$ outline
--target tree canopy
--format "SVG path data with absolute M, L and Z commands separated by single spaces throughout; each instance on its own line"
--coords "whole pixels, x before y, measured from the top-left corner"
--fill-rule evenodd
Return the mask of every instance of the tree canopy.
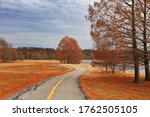
M 79 64 L 81 61 L 82 57 L 82 53 L 80 48 L 76 40 L 70 37 L 66 36 L 59 42 L 57 49 L 56 50 L 56 59 L 61 61 L 61 63 L 75 64 Z

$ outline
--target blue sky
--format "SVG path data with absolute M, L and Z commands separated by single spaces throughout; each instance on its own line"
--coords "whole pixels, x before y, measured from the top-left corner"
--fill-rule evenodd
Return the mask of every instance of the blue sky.
M 92 3 L 93 3 L 94 0 L 0 0 L 0 36 L 4 38 L 9 42 L 15 47 L 22 46 L 46 47 L 56 48 L 59 42 L 63 37 L 67 35 L 72 37 L 76 39 L 82 49 L 92 48 L 92 43 L 90 35 L 90 25 L 89 27 L 90 22 L 86 21 L 85 17 L 84 17 L 87 13 L 88 5 Z

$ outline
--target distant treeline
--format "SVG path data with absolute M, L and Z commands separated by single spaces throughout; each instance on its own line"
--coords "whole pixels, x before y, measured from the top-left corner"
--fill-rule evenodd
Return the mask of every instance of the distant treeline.
M 6 62 L 18 60 L 51 60 L 56 59 L 55 56 L 55 49 L 49 48 L 45 48 L 29 47 L 21 47 L 17 48 L 8 48 L 4 50 L 6 52 L 3 52 L 2 48 L 0 48 L 0 61 L 2 62 Z M 93 58 L 93 51 L 91 50 L 82 50 L 82 54 L 83 58 L 84 59 L 88 60 Z
M 29 60 L 29 59 L 36 60 L 50 60 L 55 59 L 55 49 L 49 48 L 44 48 L 30 47 L 20 47 L 16 49 L 16 50 L 18 54 L 18 59 L 22 59 L 20 60 L 24 59 Z
M 8 47 L 10 48 L 3 48 L 5 49 L 0 48 L 0 61 L 3 62 L 8 62 L 18 60 L 50 60 L 55 59 L 55 49 L 49 48 L 45 48 L 29 47 L 24 47 L 14 48 Z
M 45 48 L 29 47 L 20 47 L 16 49 L 16 50 L 18 54 L 17 57 L 18 55 L 18 59 L 26 59 L 41 60 L 49 60 L 56 59 L 55 56 L 55 54 L 56 50 L 52 48 Z M 86 50 L 82 50 L 82 55 L 83 59 L 87 59 L 88 60 L 93 58 L 93 50 L 89 49 L 84 49 Z
M 23 47 L 13 48 L 11 44 L 6 41 L 6 40 L 1 37 L 0 38 L 0 62 L 6 62 L 18 60 L 51 60 L 56 59 L 56 50 L 52 48 L 48 48 L 34 47 Z M 93 57 L 93 50 L 87 49 L 83 50 L 82 51 L 82 58 L 85 59 L 92 59 Z

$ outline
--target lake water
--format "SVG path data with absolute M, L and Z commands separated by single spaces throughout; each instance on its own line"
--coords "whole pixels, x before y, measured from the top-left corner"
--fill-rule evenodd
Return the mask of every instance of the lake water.
M 92 60 L 83 60 L 82 59 L 81 64 L 92 64 Z
M 92 64 L 92 60 L 82 60 L 82 62 L 80 63 L 85 64 Z M 134 73 L 134 69 L 132 68 L 127 70 L 126 69 L 126 73 Z M 143 75 L 145 74 L 144 67 L 140 67 L 140 74 L 144 74 Z
M 140 74 L 146 75 L 145 74 L 145 70 L 142 66 L 140 69 Z M 126 70 L 127 73 L 134 73 L 134 69 L 129 69 L 131 70 Z

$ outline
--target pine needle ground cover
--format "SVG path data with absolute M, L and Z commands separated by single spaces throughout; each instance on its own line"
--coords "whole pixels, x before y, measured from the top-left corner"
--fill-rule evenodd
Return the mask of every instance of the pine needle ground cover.
M 133 75 L 131 74 L 115 73 L 117 74 L 105 73 L 104 71 L 97 69 L 91 69 L 90 71 L 81 77 L 80 82 L 82 88 L 85 93 L 89 99 L 96 100 L 150 100 L 150 82 L 145 82 L 143 76 L 140 76 L 140 82 L 141 83 L 137 84 L 132 83 L 133 77 Z

